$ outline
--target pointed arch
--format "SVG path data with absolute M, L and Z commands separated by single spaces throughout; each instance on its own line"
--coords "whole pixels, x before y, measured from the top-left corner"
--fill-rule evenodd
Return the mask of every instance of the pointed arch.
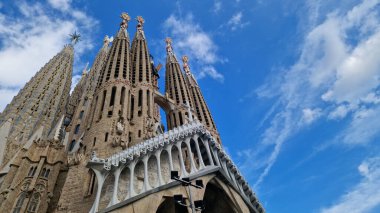
M 174 199 L 171 197 L 166 197 L 168 198 L 164 198 L 164 199 L 159 206 L 156 211 L 156 213 L 168 213 L 166 212 L 175 213 L 188 213 L 188 211 L 186 207 L 178 205 L 176 205 Z
M 39 193 L 35 193 L 31 196 L 27 209 L 27 213 L 33 213 L 37 212 L 39 206 L 41 195 Z
M 13 211 L 13 213 L 20 213 L 22 206 L 26 197 L 26 192 L 21 192 L 21 193 L 18 198 L 15 204 Z
M 232 200 L 228 194 L 218 182 L 214 179 L 210 180 L 206 186 L 204 195 L 203 199 L 205 207 L 206 208 L 208 213 L 235 213 L 242 212 L 242 211 Z

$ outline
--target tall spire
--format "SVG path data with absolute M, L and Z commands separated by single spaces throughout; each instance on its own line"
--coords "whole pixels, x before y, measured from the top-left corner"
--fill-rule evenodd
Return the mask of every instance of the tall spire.
M 173 51 L 172 44 L 172 39 L 168 37 L 165 39 L 166 45 L 167 59 L 167 63 L 178 63 L 178 62 Z
M 174 54 L 172 46 L 172 41 L 169 37 L 165 39 L 166 44 L 167 58 L 166 63 L 165 86 L 165 91 L 169 98 L 175 101 L 178 106 L 178 109 L 168 113 L 168 126 L 170 129 L 175 127 L 180 126 L 189 121 L 191 119 L 186 119 L 189 115 L 186 108 L 186 104 L 192 106 L 192 101 L 190 96 L 189 89 L 186 84 L 184 76 L 182 72 L 179 64 Z
M 2 162 L 7 162 L 28 140 L 38 128 L 43 127 L 43 132 L 41 137 L 45 139 L 49 137 L 51 130 L 64 113 L 66 104 L 68 100 L 69 96 L 72 75 L 74 50 L 71 45 L 67 45 L 43 67 L 36 74 L 20 91 L 13 99 L 0 116 L 0 128 L 5 120 L 12 120 L 11 128 L 7 140 L 0 145 L 0 149 L 5 150 L 5 155 Z
M 198 84 L 193 74 L 191 73 L 189 64 L 188 63 L 189 59 L 188 56 L 184 55 L 182 58 L 183 64 L 183 68 L 185 72 L 189 85 L 190 86 L 197 86 Z
M 217 140 L 219 143 L 220 141 L 220 137 L 213 119 L 199 86 L 195 78 L 192 73 L 191 74 L 189 63 L 188 65 L 189 59 L 186 55 L 182 57 L 183 64 L 183 68 L 186 74 L 186 82 L 190 92 L 191 98 L 193 104 L 193 108 L 196 113 L 197 117 L 206 127 L 212 134 Z
M 131 145 L 141 142 L 142 140 L 152 136 L 152 125 L 159 121 L 159 117 L 156 113 L 156 107 L 153 96 L 155 91 L 155 78 L 153 70 L 152 63 L 147 42 L 144 33 L 143 28 L 145 21 L 142 16 L 137 16 L 136 21 L 137 21 L 136 32 L 131 45 L 131 60 L 132 64 L 131 69 L 131 82 L 134 89 L 131 92 L 134 101 L 131 104 L 131 108 L 130 119 L 133 126 L 130 133 L 132 140 Z

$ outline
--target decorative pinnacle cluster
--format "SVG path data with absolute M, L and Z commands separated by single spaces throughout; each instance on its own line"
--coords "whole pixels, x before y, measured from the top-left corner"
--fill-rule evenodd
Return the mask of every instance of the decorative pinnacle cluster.
M 128 25 L 128 23 L 130 20 L 131 19 L 129 15 L 127 14 L 129 13 L 123 12 L 120 17 L 121 17 L 122 21 L 120 25 L 121 28 L 123 29 L 127 29 Z

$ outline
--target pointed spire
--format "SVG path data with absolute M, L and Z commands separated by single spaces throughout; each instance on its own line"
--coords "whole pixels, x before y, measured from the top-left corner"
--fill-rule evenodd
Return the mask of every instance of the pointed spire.
M 183 68 L 185 72 L 190 85 L 190 86 L 194 86 L 198 85 L 196 80 L 192 73 L 191 74 L 190 68 L 188 64 L 189 59 L 188 56 L 184 55 L 182 58 L 183 64 Z
M 166 44 L 167 58 L 167 64 L 168 62 L 171 63 L 177 63 L 177 60 L 174 54 L 172 46 L 172 39 L 168 37 L 165 40 Z

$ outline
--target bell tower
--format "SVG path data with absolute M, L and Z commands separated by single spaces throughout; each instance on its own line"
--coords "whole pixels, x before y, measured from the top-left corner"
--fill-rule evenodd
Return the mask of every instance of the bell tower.
M 176 108 L 168 113 L 167 118 L 168 128 L 171 129 L 182 125 L 189 122 L 188 116 L 188 106 L 192 107 L 192 102 L 188 88 L 186 84 L 185 79 L 181 70 L 180 65 L 173 51 L 172 45 L 172 41 L 170 38 L 166 38 L 165 43 L 166 41 L 166 49 L 167 55 L 166 62 L 165 85 L 165 93 L 170 99 L 174 100 L 177 106 Z

